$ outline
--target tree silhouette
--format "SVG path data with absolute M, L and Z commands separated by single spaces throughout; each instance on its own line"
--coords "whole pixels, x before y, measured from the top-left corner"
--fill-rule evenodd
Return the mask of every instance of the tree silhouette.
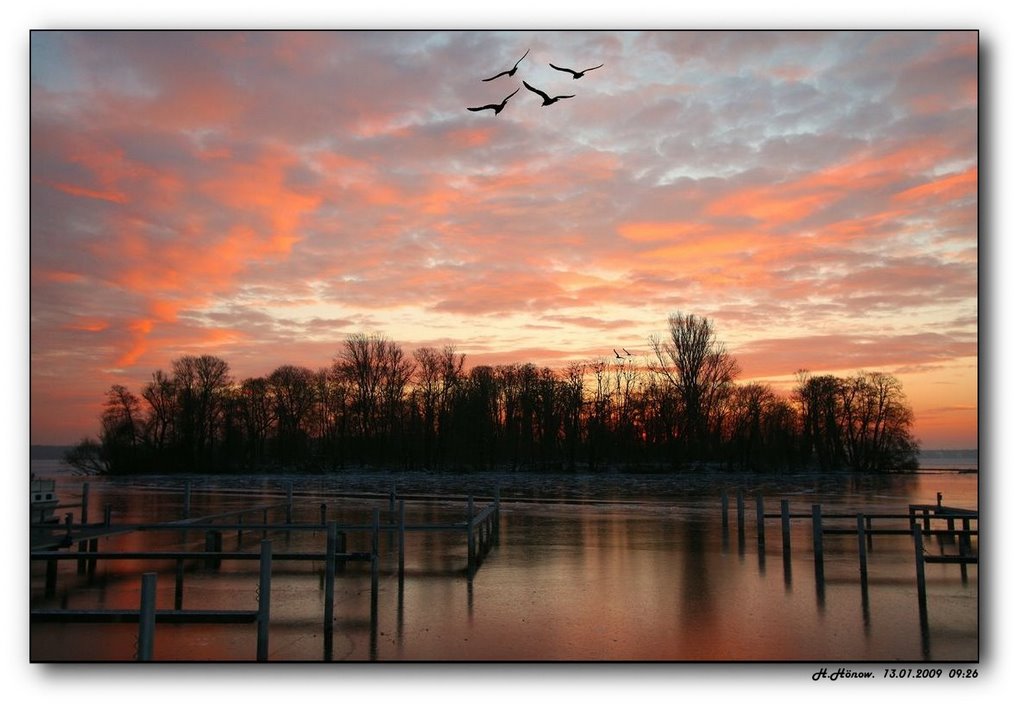
M 576 469 L 581 462 L 594 471 L 609 467 L 678 469 L 707 462 L 752 471 L 802 469 L 877 471 L 913 467 L 919 446 L 912 436 L 913 415 L 898 379 L 883 372 L 863 372 L 848 378 L 798 371 L 798 384 L 787 398 L 763 382 L 736 383 L 739 366 L 720 341 L 709 318 L 676 313 L 669 318 L 668 339 L 651 338 L 653 357 L 643 365 L 631 355 L 573 363 L 560 372 L 526 363 L 480 366 L 464 372 L 465 358 L 453 345 L 419 348 L 408 358 L 399 344 L 382 335 L 355 334 L 345 339 L 330 365 L 316 370 L 284 363 L 269 374 L 232 382 L 228 362 L 212 355 L 182 356 L 171 363 L 170 375 L 157 369 L 138 396 L 119 383 L 107 390 L 101 412 L 99 441 L 85 439 L 66 457 L 76 468 L 92 473 L 203 472 L 289 468 L 326 471 L 355 463 L 396 468 Z

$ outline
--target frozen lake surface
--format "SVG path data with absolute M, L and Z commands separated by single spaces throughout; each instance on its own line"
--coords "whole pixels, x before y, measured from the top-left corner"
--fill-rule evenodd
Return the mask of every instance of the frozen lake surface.
M 823 589 L 815 581 L 810 519 L 793 520 L 791 560 L 785 568 L 779 519 L 767 518 L 764 551 L 759 552 L 754 520 L 754 496 L 763 496 L 766 514 L 778 514 L 781 500 L 788 499 L 794 514 L 810 513 L 811 504 L 821 504 L 825 513 L 907 513 L 907 504 L 932 504 L 940 491 L 947 506 L 977 509 L 978 475 L 943 472 L 878 477 L 693 474 L 468 474 L 351 472 L 330 476 L 191 476 L 191 517 L 283 501 L 286 482 L 293 483 L 296 523 L 317 523 L 322 503 L 339 523 L 368 523 L 375 508 L 386 521 L 390 488 L 406 501 L 407 524 L 465 521 L 466 497 L 473 494 L 480 509 L 501 488 L 500 539 L 468 582 L 465 532 L 407 532 L 405 580 L 398 581 L 395 537 L 382 534 L 378 615 L 370 619 L 370 576 L 365 564 L 352 563 L 336 577 L 332 658 L 338 661 L 921 661 L 977 661 L 979 648 L 977 566 L 969 566 L 965 584 L 958 565 L 928 565 L 927 575 L 929 622 L 926 636 L 919 623 L 913 544 L 909 536 L 875 536 L 870 554 L 868 593 L 861 590 L 856 536 L 826 536 Z M 269 652 L 270 661 L 319 661 L 323 659 L 323 561 L 274 561 Z M 93 583 L 75 572 L 74 563 L 62 563 L 55 598 L 44 598 L 45 562 L 32 562 L 31 608 L 138 608 L 141 573 L 158 571 L 157 608 L 174 607 L 174 561 L 100 560 Z M 99 521 L 110 504 L 115 524 L 180 519 L 183 506 L 183 477 L 78 478 L 52 461 L 32 461 L 35 474 L 57 479 L 62 504 L 79 504 L 83 481 L 90 482 L 89 521 Z M 32 623 L 32 661 L 129 661 L 135 656 L 138 629 L 136 624 Z M 169 661 L 252 661 L 255 657 L 255 625 L 159 625 L 156 630 L 155 659 Z M 186 575 L 183 606 L 187 609 L 256 609 L 257 567 L 250 561 L 225 561 L 218 571 L 192 567 Z M 181 533 L 138 532 L 100 540 L 100 550 L 154 550 L 180 547 Z M 271 532 L 274 551 L 324 549 L 323 531 Z M 250 531 L 239 541 L 226 532 L 223 550 L 257 550 L 262 534 Z M 348 551 L 370 550 L 369 533 L 349 532 Z M 739 535 L 735 505 L 737 491 L 746 496 L 745 534 Z M 722 528 L 721 494 L 730 495 L 728 532 Z M 193 533 L 188 546 L 202 551 L 203 533 Z M 941 536 L 928 538 L 928 552 L 940 553 Z

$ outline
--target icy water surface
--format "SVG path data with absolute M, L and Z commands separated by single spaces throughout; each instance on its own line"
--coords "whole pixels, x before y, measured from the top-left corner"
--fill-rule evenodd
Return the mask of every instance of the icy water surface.
M 407 531 L 404 579 L 399 579 L 396 535 L 382 532 L 378 603 L 372 613 L 370 564 L 352 561 L 336 575 L 333 640 L 325 655 L 336 661 L 620 660 L 669 661 L 975 661 L 978 657 L 977 566 L 968 566 L 966 583 L 957 564 L 927 566 L 928 624 L 924 632 L 919 619 L 913 546 L 909 535 L 875 536 L 869 556 L 867 593 L 861 589 L 856 536 L 826 536 L 823 586 L 815 581 L 810 519 L 793 518 L 790 562 L 784 557 L 779 519 L 767 518 L 763 551 L 758 545 L 754 497 L 761 495 L 769 517 L 788 498 L 793 515 L 810 513 L 811 504 L 821 504 L 825 513 L 906 513 L 908 503 L 934 503 L 940 491 L 945 505 L 977 509 L 977 475 L 942 473 L 872 477 L 673 475 L 414 474 L 350 473 L 332 476 L 191 477 L 190 513 L 192 517 L 284 501 L 287 481 L 294 485 L 294 523 L 318 523 L 323 503 L 328 517 L 342 524 L 368 524 L 375 508 L 387 523 L 391 485 L 405 502 L 407 525 L 465 522 L 468 494 L 480 510 L 500 483 L 501 507 L 500 539 L 468 581 L 465 531 Z M 325 658 L 323 561 L 274 561 L 269 648 L 270 661 L 320 661 Z M 157 571 L 157 608 L 174 607 L 174 561 L 100 560 L 92 583 L 69 562 L 61 564 L 55 597 L 45 598 L 45 562 L 32 562 L 31 608 L 138 608 L 141 573 Z M 132 661 L 139 629 L 135 624 L 31 623 L 32 661 Z M 89 479 L 89 522 L 102 519 L 104 506 L 111 505 L 115 524 L 182 518 L 184 478 L 148 477 L 110 480 Z M 255 624 L 157 624 L 154 659 L 174 661 L 253 661 L 257 655 Z M 258 580 L 256 562 L 225 560 L 217 571 L 190 562 L 185 577 L 182 606 L 186 609 L 256 609 Z M 178 549 L 182 532 L 140 532 L 100 539 L 100 551 Z M 274 551 L 324 551 L 322 530 L 271 531 Z M 33 462 L 35 473 L 56 478 L 62 503 L 79 505 L 84 478 L 72 476 L 53 463 Z M 262 532 L 224 532 L 223 550 L 257 550 Z M 372 540 L 368 531 L 346 533 L 348 551 L 368 551 Z M 745 523 L 741 534 L 737 521 L 736 492 L 744 493 Z M 932 535 L 927 550 L 938 555 L 948 540 Z M 729 494 L 728 529 L 723 529 L 721 494 Z M 188 547 L 203 550 L 204 534 L 189 534 Z M 825 522 L 854 528 L 851 521 Z

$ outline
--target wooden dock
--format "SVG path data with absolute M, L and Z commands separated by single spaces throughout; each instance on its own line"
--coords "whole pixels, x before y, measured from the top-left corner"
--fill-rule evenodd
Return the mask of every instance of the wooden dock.
M 353 563 L 366 563 L 371 583 L 369 618 L 371 658 L 375 658 L 377 618 L 382 556 L 381 534 L 395 538 L 397 560 L 395 567 L 400 593 L 405 574 L 405 537 L 407 533 L 462 533 L 466 539 L 466 578 L 469 586 L 490 549 L 497 544 L 500 526 L 500 492 L 495 488 L 493 501 L 477 509 L 473 497 L 467 499 L 465 520 L 446 523 L 406 523 L 406 500 L 398 498 L 393 484 L 388 496 L 387 521 L 382 523 L 382 510 L 372 508 L 369 521 L 355 523 L 329 519 L 326 502 L 317 497 L 311 501 L 319 503 L 319 522 L 295 522 L 295 498 L 290 483 L 285 490 L 286 501 L 229 510 L 201 516 L 191 516 L 191 483 L 185 483 L 181 519 L 138 523 L 114 523 L 110 507 L 105 508 L 103 522 L 87 523 L 88 483 L 84 484 L 80 520 L 76 525 L 70 512 L 62 524 L 32 523 L 30 561 L 45 563 L 44 598 L 56 596 L 59 563 L 74 563 L 88 585 L 95 580 L 99 561 L 151 561 L 155 567 L 175 564 L 174 609 L 157 609 L 155 602 L 156 571 L 141 574 L 139 607 L 80 609 L 33 608 L 31 622 L 96 623 L 138 622 L 139 628 L 138 660 L 152 659 L 156 623 L 256 623 L 257 629 L 255 660 L 268 661 L 272 564 L 288 561 L 306 561 L 322 566 L 324 597 L 324 660 L 333 659 L 335 576 Z M 224 561 L 259 562 L 259 607 L 222 610 L 185 609 L 186 563 L 198 564 L 202 569 L 216 571 Z M 99 550 L 100 541 L 114 537 L 143 537 L 155 532 L 180 532 L 181 547 L 170 550 L 147 550 L 143 539 L 138 550 Z M 314 533 L 326 536 L 321 550 L 273 550 L 269 534 Z M 352 552 L 346 547 L 350 533 L 368 538 L 369 548 Z M 253 534 L 261 536 L 259 550 L 244 550 L 244 538 Z M 188 538 L 203 534 L 204 551 L 189 549 Z M 236 550 L 224 550 L 224 537 L 235 535 Z
M 926 566 L 930 564 L 952 564 L 960 566 L 962 584 L 968 584 L 967 566 L 980 564 L 977 544 L 979 515 L 977 510 L 943 505 L 942 494 L 938 492 L 935 504 L 909 504 L 906 513 L 825 513 L 820 504 L 811 504 L 810 513 L 792 513 L 789 500 L 781 499 L 780 514 L 765 513 L 763 497 L 756 496 L 756 527 L 759 562 L 763 571 L 766 539 L 766 519 L 779 519 L 781 528 L 783 564 L 787 588 L 791 580 L 791 525 L 794 520 L 810 520 L 815 580 L 818 602 L 823 606 L 825 599 L 825 540 L 827 536 L 856 535 L 863 610 L 867 611 L 869 581 L 868 560 L 873 538 L 881 536 L 905 536 L 910 538 L 914 557 L 916 583 L 923 652 L 926 658 L 930 655 L 930 646 L 927 601 Z M 746 522 L 743 492 L 736 492 L 737 532 L 741 553 Z M 729 532 L 729 496 L 722 493 L 721 520 L 724 536 Z M 939 554 L 927 553 L 923 539 L 934 536 L 939 541 Z M 947 540 L 951 551 L 947 552 Z

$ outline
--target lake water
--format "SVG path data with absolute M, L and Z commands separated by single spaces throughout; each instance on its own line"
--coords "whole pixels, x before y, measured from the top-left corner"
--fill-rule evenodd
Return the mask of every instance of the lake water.
M 826 535 L 823 585 L 816 582 L 810 519 L 793 519 L 790 561 L 785 564 L 779 519 L 767 518 L 763 552 L 759 550 L 754 518 L 756 494 L 763 496 L 766 514 L 779 514 L 781 500 L 789 499 L 793 515 L 808 513 L 815 503 L 827 513 L 906 513 L 908 503 L 934 503 L 939 491 L 946 506 L 977 509 L 978 475 L 942 472 L 880 477 L 689 474 L 681 475 L 399 474 L 351 472 L 334 476 L 192 477 L 191 517 L 283 501 L 285 482 L 293 483 L 295 523 L 317 523 L 321 504 L 341 523 L 368 523 L 375 508 L 387 519 L 389 489 L 406 499 L 406 524 L 465 521 L 467 495 L 473 495 L 480 510 L 500 484 L 501 504 L 500 540 L 468 581 L 465 532 L 406 532 L 405 577 L 399 582 L 395 537 L 382 533 L 380 582 L 376 617 L 371 615 L 371 581 L 367 563 L 350 562 L 335 580 L 333 661 L 920 661 L 977 661 L 979 649 L 977 565 L 968 566 L 964 583 L 959 565 L 927 565 L 928 624 L 920 624 L 913 547 L 909 535 L 876 536 L 869 554 L 867 593 L 861 591 L 856 535 Z M 45 598 L 45 562 L 31 563 L 31 608 L 138 608 L 141 573 L 157 571 L 158 609 L 174 607 L 175 564 L 166 561 L 100 560 L 94 581 L 76 573 L 75 563 L 61 563 L 55 598 Z M 324 657 L 323 561 L 274 561 L 269 652 L 270 661 L 321 661 Z M 90 481 L 89 521 L 99 521 L 110 504 L 115 524 L 182 518 L 183 478 L 156 477 L 105 479 L 76 477 L 55 462 L 35 460 L 33 472 L 57 480 L 62 504 L 79 505 L 83 481 Z M 33 623 L 30 649 L 32 661 L 130 661 L 136 653 L 137 624 Z M 257 652 L 255 624 L 159 625 L 156 630 L 154 658 L 165 661 L 253 661 Z M 184 609 L 256 609 L 257 563 L 225 560 L 218 571 L 190 566 L 184 584 Z M 135 532 L 101 539 L 100 551 L 180 548 L 182 532 Z M 324 533 L 320 531 L 271 532 L 274 551 L 324 549 Z M 261 532 L 224 534 L 224 550 L 258 550 Z M 348 551 L 370 550 L 369 533 L 347 533 Z M 928 553 L 949 552 L 949 541 L 937 535 L 926 539 Z M 739 534 L 735 493 L 745 496 L 745 533 Z M 728 530 L 722 526 L 721 494 L 729 494 Z M 202 531 L 188 536 L 188 547 L 202 551 L 204 539 Z M 852 529 L 852 521 L 825 521 Z

